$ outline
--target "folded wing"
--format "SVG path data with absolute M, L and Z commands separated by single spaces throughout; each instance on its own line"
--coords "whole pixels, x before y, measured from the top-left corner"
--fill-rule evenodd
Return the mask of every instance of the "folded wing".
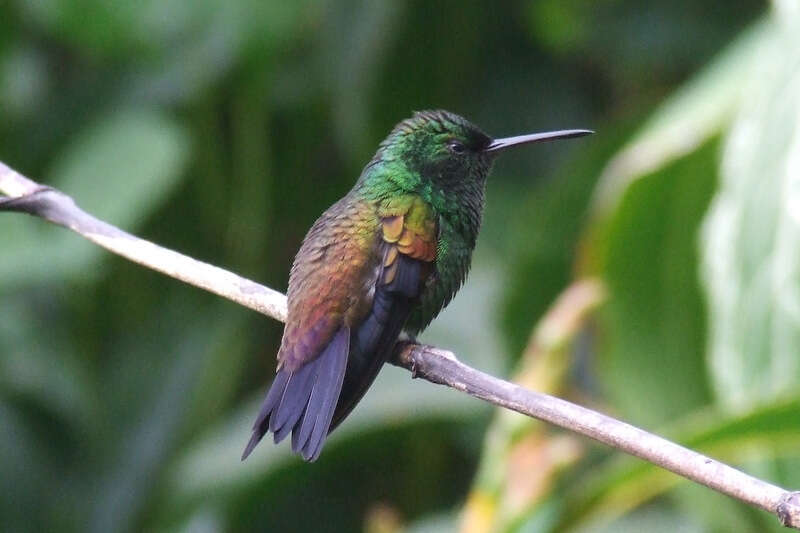
M 295 261 L 289 286 L 289 315 L 279 356 L 279 370 L 264 401 L 243 458 L 247 456 L 267 431 L 273 432 L 276 443 L 292 432 L 292 449 L 311 462 L 318 457 L 327 436 L 350 412 L 362 397 L 391 353 L 406 320 L 435 267 L 437 224 L 430 207 L 416 196 L 405 196 L 369 209 L 362 204 L 333 206 L 311 229 Z M 346 221 L 331 219 L 331 211 L 348 215 Z

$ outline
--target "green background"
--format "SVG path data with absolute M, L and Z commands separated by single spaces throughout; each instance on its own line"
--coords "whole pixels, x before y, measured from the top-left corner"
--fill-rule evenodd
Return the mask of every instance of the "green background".
M 306 230 L 323 210 L 346 192 L 389 129 L 416 109 L 443 108 L 462 114 L 498 137 L 548 129 L 584 127 L 598 131 L 591 138 L 518 149 L 500 159 L 489 182 L 485 222 L 467 286 L 421 339 L 450 349 L 475 367 L 569 398 L 681 442 L 787 488 L 800 488 L 800 6 L 796 0 L 678 1 L 564 0 L 509 2 L 178 0 L 109 1 L 93 0 L 0 1 L 0 160 L 35 180 L 63 189 L 88 211 L 128 231 L 284 291 L 291 260 Z M 108 254 L 67 231 L 21 215 L 0 214 L 0 528 L 4 531 L 220 531 L 333 532 L 778 531 L 777 519 L 592 442 L 492 408 L 389 367 L 351 417 L 335 432 L 318 462 L 306 465 L 280 446 L 265 441 L 245 463 L 238 462 L 259 402 L 272 377 L 281 324 Z M 563 290 L 594 287 L 593 304 L 560 298 L 562 313 L 546 314 Z

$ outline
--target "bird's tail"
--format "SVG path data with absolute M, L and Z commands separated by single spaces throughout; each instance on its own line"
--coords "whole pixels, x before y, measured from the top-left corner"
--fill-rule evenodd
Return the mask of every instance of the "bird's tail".
M 328 435 L 333 415 L 340 393 L 347 365 L 350 341 L 350 329 L 342 326 L 318 357 L 293 372 L 283 369 L 279 370 L 265 399 L 253 428 L 252 436 L 242 455 L 242 461 L 248 456 L 268 431 L 274 433 L 274 440 L 277 444 L 292 431 L 292 449 L 308 461 L 316 460 Z
M 397 298 L 380 288 L 375 294 L 372 311 L 365 321 L 354 331 L 351 342 L 351 349 L 344 380 L 337 406 L 334 412 L 330 428 L 331 432 L 345 419 L 370 387 L 383 365 L 390 356 L 410 309 L 410 302 L 404 298 Z
M 388 282 L 382 277 L 375 292 L 370 312 L 352 334 L 349 327 L 341 327 L 319 356 L 293 372 L 283 369 L 279 370 L 263 403 L 250 440 L 243 453 L 244 460 L 268 431 L 273 432 L 275 443 L 280 442 L 292 431 L 292 450 L 310 462 L 317 458 L 328 434 L 347 416 L 361 399 L 390 355 L 411 309 L 414 300 L 420 292 L 422 264 L 402 254 L 396 257 L 398 265 L 396 272 Z

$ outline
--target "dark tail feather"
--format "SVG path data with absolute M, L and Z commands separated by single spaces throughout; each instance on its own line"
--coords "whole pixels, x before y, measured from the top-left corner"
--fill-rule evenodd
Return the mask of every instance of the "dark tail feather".
M 350 339 L 350 331 L 349 327 L 342 327 L 319 357 L 319 366 L 317 379 L 308 401 L 302 421 L 295 426 L 292 442 L 293 451 L 300 453 L 308 461 L 313 461 L 317 458 L 326 439 L 333 414 L 341 390 L 348 358 Z
M 254 425 L 252 436 L 242 455 L 242 461 L 248 456 L 268 431 L 273 431 L 275 443 L 279 442 L 293 430 L 292 450 L 301 453 L 306 460 L 312 461 L 317 458 L 327 435 L 331 419 L 341 388 L 348 357 L 350 330 L 344 326 L 336 333 L 331 341 L 319 356 L 292 373 L 282 369 L 278 373 L 263 403 L 258 417 Z
M 318 366 L 312 363 L 305 365 L 293 374 L 285 388 L 280 403 L 270 416 L 269 425 L 269 431 L 273 432 L 274 443 L 278 443 L 284 439 L 301 417 L 303 413 L 318 374 Z
M 292 374 L 284 370 L 279 371 L 264 401 L 251 438 L 243 453 L 242 460 L 249 455 L 267 431 L 273 431 L 275 442 L 279 442 L 292 432 L 292 449 L 310 462 L 317 458 L 329 433 L 342 422 L 364 395 L 389 356 L 410 312 L 412 303 L 418 297 L 421 287 L 421 262 L 401 254 L 396 259 L 398 263 L 392 282 L 385 284 L 383 274 L 375 292 L 371 312 L 351 335 L 350 328 L 342 327 L 319 356 Z
M 290 373 L 284 370 L 280 370 L 276 375 L 271 387 L 267 394 L 253 427 L 253 431 L 250 439 L 242 455 L 241 460 L 245 460 L 263 437 L 269 426 L 270 415 L 273 410 L 278 404 L 282 398 L 287 385 L 291 377 Z
M 420 291 L 420 262 L 404 256 L 396 258 L 400 263 L 392 283 L 380 286 L 375 292 L 371 312 L 354 333 L 343 386 L 330 428 L 332 432 L 347 416 L 361 399 L 375 379 L 382 366 L 390 356 L 411 309 L 411 301 Z

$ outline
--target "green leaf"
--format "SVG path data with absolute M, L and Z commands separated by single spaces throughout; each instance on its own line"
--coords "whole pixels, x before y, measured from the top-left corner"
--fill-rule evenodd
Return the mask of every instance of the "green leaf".
M 607 282 L 610 293 L 609 303 L 600 318 L 605 344 L 600 354 L 600 370 L 607 395 L 622 413 L 636 422 L 658 423 L 691 410 L 710 401 L 704 355 L 706 347 L 705 313 L 698 281 L 698 254 L 696 246 L 701 219 L 713 193 L 717 173 L 717 143 L 713 141 L 734 116 L 743 96 L 743 86 L 774 30 L 768 18 L 754 26 L 655 112 L 647 125 L 607 164 L 595 192 L 593 217 L 583 254 L 583 264 L 591 274 L 599 274 Z M 675 394 L 672 384 L 682 382 L 682 394 Z
M 189 143 L 183 128 L 153 109 L 123 110 L 88 128 L 58 157 L 46 182 L 68 193 L 85 211 L 133 233 L 170 196 L 182 175 L 187 160 Z M 0 278 L 10 286 L 17 283 L 34 283 L 71 277 L 84 279 L 97 273 L 94 267 L 98 259 L 108 253 L 64 229 L 46 225 L 40 221 L 4 213 L 0 221 L 4 228 L 0 235 L 0 249 L 5 250 L 0 265 Z
M 639 533 L 643 532 L 652 533 L 704 533 L 702 527 L 695 521 L 693 516 L 671 510 L 667 510 L 659 507 L 646 507 L 635 511 L 609 524 L 587 527 L 582 533 Z
M 146 217 L 145 212 L 158 207 L 177 182 L 187 155 L 187 139 L 181 127 L 160 113 L 150 110 L 126 110 L 113 115 L 90 128 L 77 139 L 54 164 L 52 175 L 57 186 L 72 196 L 85 209 L 96 216 L 124 227 L 140 224 Z
M 625 416 L 637 422 L 659 423 L 709 402 L 703 355 L 705 348 L 705 317 L 697 276 L 698 253 L 696 247 L 698 227 L 714 188 L 716 143 L 709 143 L 702 149 L 631 185 L 609 223 L 603 245 L 601 272 L 607 284 L 610 297 L 600 316 L 605 345 L 600 355 L 600 370 L 606 393 Z M 676 395 L 675 383 L 681 383 L 681 393 Z
M 663 433 L 668 439 L 728 463 L 751 463 L 761 458 L 770 459 L 777 456 L 796 457 L 800 444 L 800 396 L 744 414 L 725 418 L 716 410 L 685 418 L 680 427 Z M 587 476 L 574 483 L 572 490 L 568 491 L 561 523 L 553 530 L 565 531 L 568 526 L 608 523 L 684 482 L 680 477 L 653 465 L 634 458 L 615 456 L 604 464 L 594 466 Z
M 730 408 L 741 408 L 795 391 L 800 383 L 800 290 L 797 283 L 800 278 L 800 99 L 800 56 L 796 53 L 800 44 L 800 18 L 795 9 L 777 9 L 772 41 L 759 52 L 760 61 L 745 87 L 747 93 L 723 152 L 721 186 L 704 225 L 703 238 L 703 273 L 711 310 L 711 342 L 709 355 L 714 387 L 720 401 Z

